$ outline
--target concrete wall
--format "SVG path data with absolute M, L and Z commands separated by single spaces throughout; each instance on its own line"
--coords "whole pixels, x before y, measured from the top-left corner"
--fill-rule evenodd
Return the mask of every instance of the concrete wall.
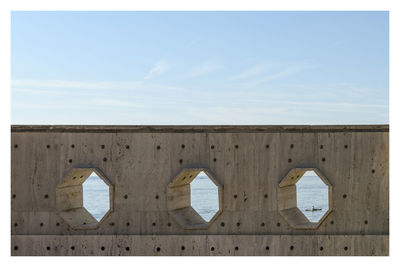
M 389 127 L 385 125 L 359 126 L 11 126 L 11 255 L 389 255 Z M 56 199 L 56 188 L 73 169 L 78 167 L 98 168 L 113 185 L 113 210 L 95 229 L 74 229 L 60 217 Z M 207 168 L 222 186 L 222 213 L 205 229 L 185 229 L 172 218 L 168 211 L 167 187 L 184 168 Z M 316 229 L 297 229 L 292 227 L 278 211 L 278 196 L 279 182 L 294 168 L 317 168 L 332 185 L 332 211 Z

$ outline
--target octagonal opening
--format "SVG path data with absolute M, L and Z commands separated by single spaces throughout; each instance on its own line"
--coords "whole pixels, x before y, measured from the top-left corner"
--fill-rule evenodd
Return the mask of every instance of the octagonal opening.
M 297 206 L 303 213 L 307 217 L 310 222 L 317 223 L 324 215 L 328 211 L 329 207 L 329 190 L 328 185 L 325 184 L 314 171 L 307 171 L 296 184 L 297 192 Z
M 58 214 L 61 218 L 67 222 L 72 229 L 92 229 L 97 228 L 99 224 L 103 221 L 106 216 L 112 212 L 112 201 L 113 187 L 109 180 L 104 175 L 101 171 L 95 168 L 74 168 L 66 175 L 56 189 L 56 202 Z
M 208 227 L 217 217 L 222 211 L 221 207 L 222 195 L 222 187 L 208 169 L 200 168 L 186 168 L 179 173 L 167 187 L 168 202 L 167 205 L 170 216 L 179 224 L 186 229 L 203 229 Z
M 218 192 L 218 188 L 202 170 L 190 184 L 191 194 L 191 205 L 195 211 L 197 211 L 202 218 L 208 223 L 217 212 L 218 212 L 219 208 Z
M 91 172 L 93 173 L 87 178 L 83 184 L 83 206 L 98 222 L 103 218 L 110 208 L 109 193 L 109 187 L 95 172 Z
M 317 168 L 295 168 L 290 171 L 282 180 L 279 185 L 278 192 L 278 206 L 279 212 L 293 228 L 300 229 L 315 229 L 318 227 L 331 211 L 331 204 L 332 186 L 324 175 Z

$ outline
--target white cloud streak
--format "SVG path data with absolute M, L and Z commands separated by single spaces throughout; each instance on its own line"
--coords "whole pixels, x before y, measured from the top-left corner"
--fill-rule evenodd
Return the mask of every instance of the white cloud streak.
M 234 82 L 233 86 L 239 85 L 239 87 L 246 87 L 244 88 L 254 87 L 267 82 L 284 78 L 303 71 L 317 67 L 316 65 L 305 62 L 298 62 L 296 63 L 259 63 L 240 73 L 236 75 L 231 77 L 229 80 Z
M 191 108 L 188 112 L 192 118 L 196 121 L 205 121 L 212 124 L 258 124 L 271 118 L 278 118 L 284 115 L 288 114 L 284 107 L 258 107 L 254 108 L 244 107 L 230 107 L 216 106 L 209 108 Z
M 186 78 L 192 78 L 202 76 L 219 70 L 223 68 L 223 66 L 220 62 L 212 61 L 208 61 L 196 67 L 190 72 L 186 75 Z
M 259 78 L 249 82 L 244 85 L 247 87 L 253 87 L 269 81 L 280 79 L 303 71 L 311 68 L 314 66 L 307 64 L 296 64 L 292 65 L 286 66 L 280 70 L 278 70 L 274 72 L 265 73 Z
M 265 73 L 272 68 L 271 67 L 264 64 L 257 64 L 250 68 L 237 75 L 232 77 L 231 79 L 234 80 L 238 80 L 245 79 L 260 75 Z
M 123 82 L 119 81 L 116 82 L 112 81 L 83 81 L 61 80 L 11 80 L 11 86 L 12 90 L 21 91 L 25 90 L 26 92 L 33 91 L 37 91 L 45 93 L 56 92 L 55 88 L 56 90 L 63 91 L 60 89 L 66 89 L 66 92 L 71 92 L 72 89 L 83 89 L 92 90 L 96 92 L 100 90 L 108 91 L 123 90 L 129 91 L 136 90 L 142 90 L 146 91 L 153 90 L 157 91 L 158 90 L 163 91 L 167 90 L 172 91 L 182 91 L 186 89 L 182 88 L 163 84 L 152 83 L 150 82 L 136 81 L 127 81 Z M 44 88 L 49 89 L 44 91 Z
M 103 106 L 120 107 L 132 107 L 137 108 L 144 107 L 144 106 L 133 102 L 127 101 L 118 100 L 116 99 L 97 98 L 93 99 L 89 102 L 93 105 Z
M 144 78 L 146 80 L 153 78 L 153 77 L 158 75 L 164 72 L 168 69 L 167 63 L 163 60 L 159 60 L 155 65 L 148 73 Z

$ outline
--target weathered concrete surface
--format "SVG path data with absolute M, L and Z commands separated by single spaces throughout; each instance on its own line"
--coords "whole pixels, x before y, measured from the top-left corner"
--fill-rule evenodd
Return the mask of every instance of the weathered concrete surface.
M 211 256 L 225 255 L 260 256 L 284 256 L 288 255 L 295 256 L 303 255 L 314 256 L 336 256 L 387 255 L 389 242 L 387 235 L 68 235 L 13 235 L 12 240 L 12 255 L 47 256 L 65 255 L 78 256 L 112 256 L 120 255 L 127 256 L 131 255 L 146 256 L 186 255 Z
M 389 127 L 385 125 L 359 125 L 355 126 L 12 126 L 11 143 L 11 214 L 12 234 L 11 255 L 102 255 L 103 251 L 94 248 L 102 237 L 111 249 L 105 255 L 117 255 L 127 253 L 118 249 L 118 244 L 133 241 L 130 255 L 160 255 L 147 240 L 159 240 L 163 244 L 162 255 L 213 255 L 208 247 L 210 240 L 216 240 L 215 255 L 388 255 L 389 215 Z M 114 186 L 113 210 L 96 229 L 74 230 L 57 214 L 56 195 L 57 186 L 69 171 L 77 167 L 92 167 L 100 169 Z M 168 212 L 167 199 L 167 186 L 183 168 L 205 168 L 210 170 L 223 188 L 222 213 L 205 229 L 185 229 L 173 220 Z M 292 228 L 278 212 L 278 193 L 279 183 L 292 168 L 316 168 L 322 172 L 332 185 L 332 210 L 318 228 L 310 230 Z M 74 242 L 75 252 L 60 249 L 55 252 L 51 248 L 58 245 Z M 266 252 L 264 243 L 254 240 L 279 240 L 279 245 Z M 202 249 L 197 252 L 191 249 L 180 250 L 180 239 Z M 52 241 L 50 251 L 42 248 L 48 240 Z M 294 250 L 290 250 L 290 240 L 296 240 Z M 324 240 L 323 251 L 319 250 L 319 240 Z M 238 252 L 231 248 L 233 243 L 240 247 Z M 77 249 L 83 246 L 94 249 Z

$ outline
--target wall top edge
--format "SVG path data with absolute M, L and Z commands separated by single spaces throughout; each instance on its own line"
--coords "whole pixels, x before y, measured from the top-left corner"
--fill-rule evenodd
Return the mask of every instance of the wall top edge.
M 299 133 L 306 132 L 389 132 L 389 124 L 372 124 L 370 125 L 11 125 L 11 132 L 35 132 L 60 133 L 64 132 L 69 133 L 258 133 L 301 132 Z
M 198 237 L 233 237 L 268 237 L 297 238 L 315 238 L 328 237 L 326 238 L 335 237 L 353 238 L 358 237 L 365 238 L 384 237 L 382 238 L 389 237 L 389 234 L 341 234 L 343 233 L 337 234 L 258 234 L 236 234 L 206 234 L 202 235 L 190 234 L 155 234 L 157 235 L 151 234 L 101 234 L 103 235 L 89 234 L 84 235 L 80 234 L 66 235 L 42 234 L 44 235 L 36 234 L 20 234 L 22 235 L 11 234 L 11 238 L 50 238 L 48 239 L 57 238 L 95 238 L 97 239 L 102 237 L 106 238 L 115 237 L 123 238 L 144 237 L 148 237 L 153 238 L 162 236 L 169 237 L 185 238 Z

